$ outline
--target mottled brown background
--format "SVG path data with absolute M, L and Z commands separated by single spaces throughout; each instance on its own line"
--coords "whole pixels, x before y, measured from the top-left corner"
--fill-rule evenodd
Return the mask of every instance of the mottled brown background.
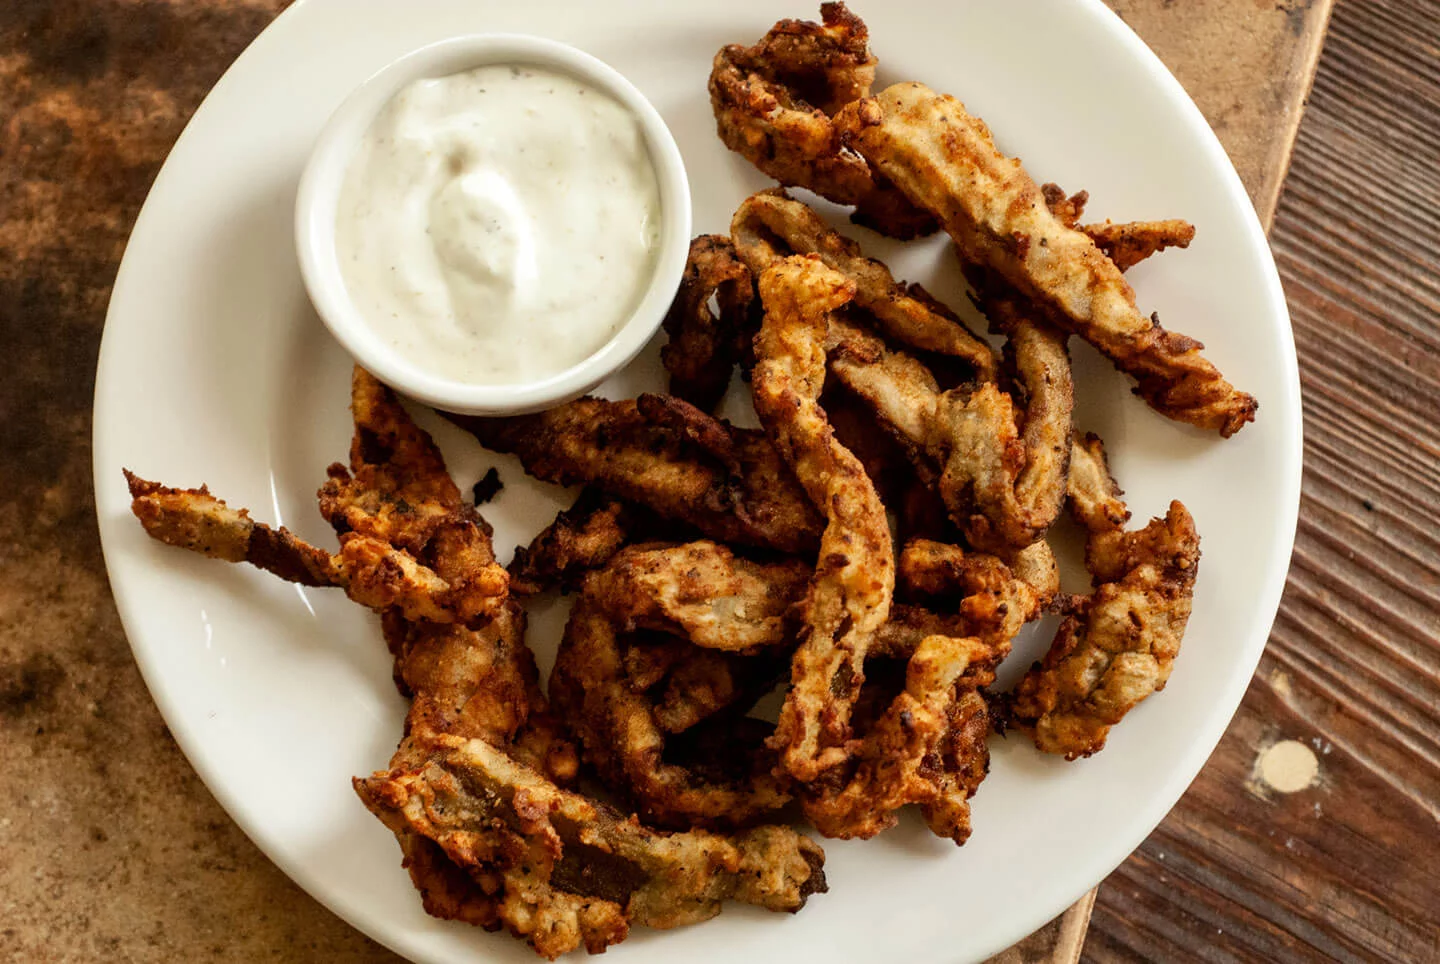
M 1440 513 L 1440 287 L 1436 281 L 1440 199 L 1440 15 L 1432 2 L 1340 0 L 1272 237 L 1294 317 L 1307 402 L 1307 477 L 1295 566 L 1267 656 L 1223 745 L 1174 813 L 1100 890 L 1085 955 L 1095 960 L 1440 960 L 1440 565 L 1436 534 Z M 101 563 L 90 484 L 89 411 L 104 308 L 129 228 L 164 155 L 205 92 L 233 57 L 286 4 L 275 0 L 0 0 L 0 531 L 0 959 L 33 961 L 394 961 L 296 889 L 231 824 L 178 752 L 137 674 L 117 619 Z M 1219 131 L 1265 219 L 1272 214 L 1330 3 L 1323 0 L 1118 0 L 1113 4 L 1176 72 Z M 1318 784 L 1289 796 L 1267 792 L 1249 777 L 1258 752 L 1279 738 L 1300 738 L 1322 751 Z

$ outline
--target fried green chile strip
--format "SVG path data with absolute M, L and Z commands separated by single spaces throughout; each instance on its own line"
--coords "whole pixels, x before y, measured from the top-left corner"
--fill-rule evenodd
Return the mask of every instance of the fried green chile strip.
M 1046 655 L 1018 683 L 1011 697 L 1011 720 L 1031 733 L 1038 749 L 1074 760 L 1102 750 L 1110 729 L 1141 702 L 1166 686 L 1188 621 L 1200 555 L 1199 537 L 1186 506 L 1173 500 L 1164 518 L 1152 519 L 1142 530 L 1124 530 L 1130 515 L 1109 472 L 1098 437 L 1076 438 L 1069 484 L 1071 512 L 1087 533 L 1086 562 L 1096 588 L 1062 624 Z
M 1006 558 L 1040 540 L 1063 508 L 1073 405 L 1073 385 L 1064 336 L 1007 306 L 1003 315 L 1009 337 L 1004 356 L 1021 405 L 996 383 L 967 384 L 942 392 L 930 371 L 914 357 L 892 348 L 870 332 L 844 321 L 832 324 L 830 368 L 836 378 L 868 404 L 900 438 L 920 473 L 935 486 L 951 517 L 973 546 Z
M 644 818 L 661 826 L 735 827 L 752 824 L 773 814 L 790 800 L 787 783 L 771 773 L 773 763 L 715 780 L 663 756 L 676 709 L 712 713 L 728 702 L 754 699 L 773 686 L 788 661 L 788 645 L 793 645 L 797 605 L 809 580 L 809 567 L 798 560 L 762 564 L 738 558 L 724 546 L 704 540 L 677 546 L 629 547 L 588 577 L 566 627 L 549 688 L 556 706 L 583 742 L 583 754 L 609 786 L 633 801 Z M 684 678 L 687 703 L 663 708 L 658 701 L 660 677 Z M 630 658 L 657 651 L 672 664 L 649 670 L 644 661 Z M 668 644 L 640 645 L 634 631 L 664 634 Z
M 765 316 L 756 344 L 757 363 L 752 378 L 753 404 L 766 432 L 813 502 L 827 519 L 807 608 L 805 632 L 792 664 L 792 685 L 784 703 L 774 739 L 786 771 L 800 781 L 811 781 L 849 758 L 849 717 L 864 677 L 864 660 L 876 633 L 888 619 L 894 580 L 894 554 L 884 506 L 858 458 L 837 442 L 819 401 L 826 374 L 826 345 L 832 314 L 854 298 L 855 284 L 814 256 L 785 258 L 767 269 L 759 281 Z
M 903 83 L 846 106 L 834 120 L 844 140 L 918 206 L 937 216 L 967 262 L 995 273 L 1044 312 L 1050 322 L 1087 340 L 1137 383 L 1135 391 L 1162 415 L 1230 436 L 1255 417 L 1255 399 L 1235 389 L 1203 355 L 1198 341 L 1166 330 L 1136 307 L 1135 295 L 1118 268 L 1084 231 L 1070 227 L 1050 211 L 1041 189 L 1016 161 L 997 150 L 988 127 L 953 97 L 941 95 L 920 83 Z
M 814 254 L 855 284 L 854 306 L 882 333 L 910 347 L 966 361 L 979 380 L 993 379 L 997 360 L 988 344 L 969 331 L 956 315 L 918 285 L 898 283 L 884 263 L 866 256 L 858 243 L 830 229 L 815 211 L 779 189 L 754 194 L 738 207 L 731 221 L 731 236 L 736 252 L 756 277 L 780 259 L 793 254 Z
M 605 806 L 560 788 L 484 741 L 441 737 L 429 761 L 355 780 L 355 788 L 365 805 L 396 833 L 414 834 L 437 845 L 449 860 L 494 894 L 499 922 L 550 960 L 582 946 L 594 954 L 626 938 L 630 924 L 666 929 L 699 922 L 716 916 L 725 900 L 734 900 L 776 911 L 797 912 L 811 894 L 826 891 L 822 850 L 806 837 L 786 827 L 762 826 L 730 837 L 699 830 L 670 834 L 653 831 Z
M 561 485 L 586 484 L 671 520 L 686 523 L 703 535 L 721 541 L 798 553 L 812 552 L 819 541 L 823 520 L 763 433 L 732 426 L 677 398 L 644 394 L 637 399 L 620 401 L 584 397 L 537 414 L 506 417 L 447 416 L 487 448 L 516 455 L 531 476 Z
M 747 355 L 753 332 L 754 281 L 748 268 L 737 256 L 729 238 L 718 235 L 702 235 L 692 240 L 680 286 L 662 325 L 669 339 L 661 350 L 661 361 L 669 375 L 669 392 L 705 411 L 713 411 L 726 392 L 735 365 Z M 712 297 L 718 310 L 709 308 Z
M 863 22 L 839 2 L 821 4 L 823 23 L 782 19 L 754 46 L 730 44 L 716 52 L 708 87 L 720 141 L 784 185 L 802 187 L 839 204 L 856 206 L 853 221 L 894 238 L 909 239 L 935 231 L 935 219 L 909 202 L 903 194 L 877 176 L 861 156 L 844 149 L 831 118 L 841 107 L 869 93 L 877 62 L 868 49 L 868 32 Z

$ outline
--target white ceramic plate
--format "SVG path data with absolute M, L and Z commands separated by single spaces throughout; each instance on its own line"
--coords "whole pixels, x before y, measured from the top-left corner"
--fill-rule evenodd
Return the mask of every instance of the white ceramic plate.
M 694 185 L 696 231 L 723 230 L 736 203 L 767 180 L 717 142 L 704 87 L 712 56 L 721 43 L 754 40 L 780 16 L 816 16 L 810 1 L 742 0 L 684 7 L 659 0 L 614 4 L 559 0 L 300 0 L 263 33 L 214 88 L 171 154 L 138 220 L 112 297 L 97 380 L 94 436 L 97 508 L 112 586 L 139 665 L 176 738 L 218 799 L 264 851 L 314 896 L 379 941 L 421 962 L 534 959 L 517 941 L 428 918 L 399 865 L 398 847 L 351 793 L 349 778 L 386 765 L 404 716 L 375 619 L 334 592 L 299 590 L 258 572 L 199 559 L 148 540 L 129 514 L 121 467 L 180 486 L 208 482 L 219 495 L 322 544 L 334 544 L 313 503 L 325 467 L 348 449 L 347 360 L 305 301 L 291 239 L 292 202 L 305 155 L 328 114 L 358 82 L 400 53 L 448 35 L 488 30 L 534 32 L 578 45 L 622 70 L 654 102 L 676 134 Z M 1115 730 L 1104 753 L 1074 765 L 1041 756 L 1021 739 L 995 740 L 992 773 L 974 801 L 974 838 L 959 851 L 910 820 L 872 842 L 826 842 L 831 889 L 794 918 L 732 907 L 711 923 L 673 933 L 637 933 L 606 960 L 970 961 L 999 950 L 1052 918 L 1125 858 L 1171 807 L 1212 751 L 1250 679 L 1276 610 L 1292 545 L 1299 491 L 1300 419 L 1295 355 L 1281 290 L 1263 235 L 1237 177 L 1200 114 L 1161 64 L 1099 0 L 952 0 L 905 4 L 855 0 L 881 62 L 881 84 L 915 78 L 962 97 L 1039 179 L 1090 190 L 1094 217 L 1186 217 L 1199 227 L 1191 250 L 1162 255 L 1131 272 L 1143 308 L 1160 310 L 1167 326 L 1200 337 L 1224 373 L 1261 400 L 1259 420 L 1227 443 L 1166 421 L 1129 396 L 1124 381 L 1084 346 L 1076 346 L 1081 424 L 1108 439 L 1116 472 L 1140 521 L 1179 497 L 1192 509 L 1205 552 L 1189 631 L 1170 686 Z M 507 488 L 486 511 L 503 558 L 568 499 L 441 425 L 438 436 L 462 484 L 498 464 Z M 900 249 L 860 234 L 874 252 L 954 304 L 961 293 L 942 240 Z M 653 348 L 603 390 L 618 397 L 662 385 Z M 562 616 L 555 605 L 535 618 L 529 640 L 548 669 Z M 1032 633 L 1008 667 L 1029 658 L 1041 641 Z

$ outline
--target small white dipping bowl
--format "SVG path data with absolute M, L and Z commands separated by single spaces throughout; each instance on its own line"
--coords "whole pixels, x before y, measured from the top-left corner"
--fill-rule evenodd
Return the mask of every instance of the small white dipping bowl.
M 312 302 L 329 330 L 358 363 L 399 392 L 438 408 L 462 414 L 499 415 L 540 411 L 584 394 L 633 359 L 657 331 L 680 283 L 691 233 L 691 201 L 687 175 L 675 140 L 657 111 L 639 90 L 612 67 L 579 49 L 551 40 L 525 35 L 491 34 L 456 37 L 425 46 L 396 60 L 369 78 L 344 101 L 326 124 L 307 163 L 299 185 L 295 223 L 297 249 L 303 279 Z M 419 79 L 437 78 L 496 63 L 531 65 L 566 73 L 609 94 L 637 117 L 658 181 L 661 222 L 653 275 L 628 320 L 603 348 L 565 371 L 530 382 L 491 385 L 464 383 L 440 376 L 403 357 L 371 328 L 351 299 L 338 262 L 335 240 L 337 205 L 348 167 L 361 139 L 381 109 L 405 86 Z

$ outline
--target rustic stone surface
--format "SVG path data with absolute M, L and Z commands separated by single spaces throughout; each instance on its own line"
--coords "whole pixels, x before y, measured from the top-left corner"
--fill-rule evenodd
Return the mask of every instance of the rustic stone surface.
M 6 354 L 0 385 L 0 682 L 0 951 L 0 959 L 46 961 L 395 961 L 299 891 L 247 840 L 216 804 L 175 747 L 134 666 L 120 628 L 101 563 L 90 480 L 89 434 L 95 360 L 106 302 L 130 226 L 159 165 L 189 115 L 232 58 L 285 4 L 285 0 L 7 0 L 0 4 L 0 332 Z M 1225 140 L 1262 213 L 1272 208 L 1328 1 L 1119 0 L 1113 4 L 1177 71 Z M 1073 957 L 1084 909 L 1021 950 L 1019 960 L 1054 959 L 1053 946 Z
M 303 894 L 258 851 L 221 810 L 177 749 L 135 669 L 111 599 L 98 544 L 90 476 L 90 411 L 96 355 L 108 294 L 131 224 L 161 162 L 189 115 L 229 62 L 284 4 L 277 2 L 65 2 L 6 0 L 0 7 L 0 329 L 5 357 L 0 387 L 0 672 L 0 914 L 0 961 L 271 961 L 284 951 L 295 961 L 395 960 Z

